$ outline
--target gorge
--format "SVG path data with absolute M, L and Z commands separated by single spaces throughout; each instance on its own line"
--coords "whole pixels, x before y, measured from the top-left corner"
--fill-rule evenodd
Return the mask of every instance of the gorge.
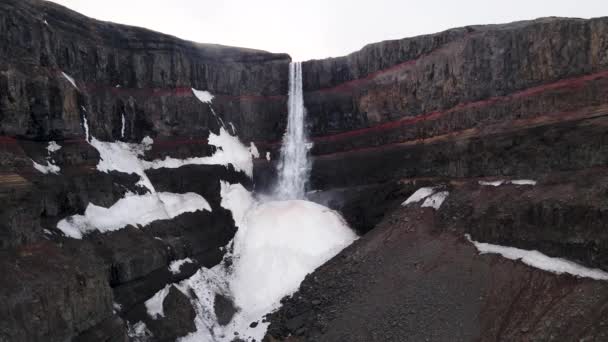
M 148 341 L 201 340 L 200 331 L 213 332 L 212 339 L 244 339 L 265 328 L 267 341 L 608 340 L 608 288 L 600 270 L 608 270 L 606 167 L 608 163 L 608 19 L 545 18 L 508 24 L 461 27 L 438 33 L 371 44 L 347 56 L 293 63 L 287 54 L 190 42 L 149 30 L 93 20 L 46 0 L 0 0 L 0 195 L 4 203 L 0 217 L 0 341 Z M 306 244 L 308 236 L 285 234 L 281 227 L 308 226 L 298 232 L 322 234 L 320 242 L 338 241 L 332 256 L 356 238 L 325 227 L 342 225 L 334 209 L 361 237 L 321 266 L 283 294 L 296 293 L 261 310 L 221 273 L 237 269 L 245 291 L 267 301 L 279 278 L 256 278 L 262 273 L 281 275 L 309 248 L 299 249 L 279 262 L 272 252 L 289 242 Z M 481 251 L 499 251 L 497 245 L 575 262 L 596 279 L 540 269 L 540 265 Z M 256 248 L 243 248 L 240 259 L 232 254 L 242 239 L 259 242 Z M 310 200 L 286 217 L 277 214 L 295 208 L 284 203 L 305 199 Z M 287 185 L 280 175 L 288 169 L 299 180 Z M 311 158 L 281 158 L 281 148 Z M 292 145 L 282 136 L 289 128 L 300 142 Z M 290 127 L 290 112 L 308 119 Z M 308 220 L 320 211 L 327 214 L 322 222 Z M 267 318 L 256 317 L 264 310 L 274 311 Z M 309 271 L 304 267 L 294 267 L 302 277 Z

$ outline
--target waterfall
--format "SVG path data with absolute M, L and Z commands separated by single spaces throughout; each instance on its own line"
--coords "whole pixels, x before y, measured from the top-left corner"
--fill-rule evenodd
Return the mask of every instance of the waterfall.
M 292 62 L 289 67 L 289 82 L 288 117 L 287 128 L 283 140 L 278 168 L 278 182 L 275 189 L 275 196 L 281 199 L 303 199 L 305 196 L 305 190 L 308 179 L 310 168 L 310 162 L 308 158 L 308 152 L 311 146 L 306 135 L 305 128 L 305 124 L 306 111 L 304 105 L 302 86 L 302 67 L 300 62 Z

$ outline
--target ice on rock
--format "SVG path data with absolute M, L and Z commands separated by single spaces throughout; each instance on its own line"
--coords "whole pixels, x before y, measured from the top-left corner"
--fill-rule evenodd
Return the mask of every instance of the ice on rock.
M 79 90 L 79 89 L 76 84 L 75 80 L 69 75 L 64 72 L 61 72 L 63 77 L 76 89 Z
M 184 258 L 186 259 L 176 260 L 171 262 L 168 269 L 173 274 L 179 274 L 182 266 L 188 263 L 192 263 L 194 262 L 193 260 L 189 258 Z
M 435 188 L 431 187 L 422 187 L 415 192 L 407 199 L 400 205 L 405 206 L 412 203 L 417 203 L 431 195 L 435 192 Z
M 145 168 L 149 169 L 170 168 L 178 168 L 185 165 L 232 165 L 238 171 L 243 171 L 251 178 L 253 174 L 253 164 L 250 149 L 241 143 L 237 136 L 230 135 L 222 126 L 219 135 L 211 133 L 208 140 L 210 145 L 217 147 L 216 151 L 212 156 L 206 157 L 197 157 L 182 159 L 167 157 L 161 160 L 157 160 L 150 162 L 144 162 Z
M 260 154 L 256 146 L 253 142 L 250 142 L 250 146 L 249 149 L 251 154 L 253 158 L 260 158 Z
M 533 180 L 524 179 L 521 179 L 517 180 L 507 180 L 485 181 L 478 181 L 478 185 L 479 184 L 483 186 L 492 186 L 497 187 L 501 185 L 509 184 L 518 185 L 529 185 L 533 186 L 537 184 L 537 182 Z
M 54 141 L 50 141 L 48 144 L 47 149 L 49 153 L 50 154 L 55 152 L 63 148 Z
M 168 294 L 172 284 L 167 285 L 144 303 L 148 314 L 152 319 L 157 319 L 164 316 L 163 302 Z
M 532 267 L 557 274 L 561 274 L 566 273 L 575 276 L 589 278 L 597 280 L 608 280 L 608 273 L 599 269 L 591 269 L 562 258 L 549 257 L 535 250 L 530 251 L 512 247 L 509 247 L 474 241 L 469 234 L 465 234 L 466 238 L 476 247 L 480 254 L 498 254 L 510 260 L 518 260 Z
M 57 174 L 60 172 L 60 167 L 47 160 L 47 165 L 43 165 L 39 164 L 33 160 L 31 160 L 35 169 L 44 174 L 50 174 L 48 173 Z
M 433 194 L 425 199 L 425 200 L 421 206 L 422 207 L 431 207 L 437 210 L 439 209 L 449 194 L 450 193 L 446 191 L 442 191 Z
M 133 173 L 140 176 L 140 180 L 138 184 L 143 186 L 152 192 L 156 191 L 145 173 L 145 162 L 139 158 L 149 149 L 153 142 L 151 138 L 147 137 L 143 139 L 141 144 L 137 144 L 122 142 L 106 142 L 100 141 L 93 137 L 89 142 L 100 154 L 100 160 L 97 166 L 98 170 L 103 172 L 116 171 L 126 173 Z
M 211 103 L 214 97 L 214 95 L 209 92 L 205 90 L 199 90 L 192 88 L 192 91 L 196 98 L 203 103 Z
M 84 214 L 71 216 L 60 221 L 56 226 L 68 237 L 79 239 L 85 234 L 95 231 L 105 232 L 119 230 L 129 225 L 138 226 L 145 226 L 155 221 L 174 218 L 184 213 L 206 210 L 211 212 L 212 210 L 208 202 L 201 196 L 195 193 L 176 194 L 164 192 L 150 193 L 143 195 L 136 195 L 130 194 L 118 201 L 110 207 L 106 208 L 89 203 Z

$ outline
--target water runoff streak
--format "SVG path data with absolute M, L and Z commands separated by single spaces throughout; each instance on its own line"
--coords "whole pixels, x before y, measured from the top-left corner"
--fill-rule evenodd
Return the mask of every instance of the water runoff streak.
M 289 80 L 288 119 L 287 128 L 283 140 L 278 168 L 278 182 L 275 191 L 275 196 L 282 200 L 295 199 L 305 199 L 305 190 L 311 166 L 308 156 L 308 152 L 311 146 L 306 135 L 305 126 L 306 111 L 304 105 L 302 85 L 302 67 L 300 62 L 292 62 L 289 67 Z

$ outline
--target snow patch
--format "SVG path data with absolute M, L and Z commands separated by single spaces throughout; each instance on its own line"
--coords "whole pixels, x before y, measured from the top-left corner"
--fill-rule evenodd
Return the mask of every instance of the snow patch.
M 126 124 L 125 115 L 126 114 L 122 113 L 121 120 L 121 138 L 124 138 L 125 136 L 125 132 Z
M 497 187 L 503 184 L 504 182 L 504 180 L 498 180 L 496 181 L 479 181 L 478 184 L 484 186 L 492 186 Z
M 50 174 L 48 173 L 57 174 L 60 172 L 60 167 L 52 163 L 51 161 L 47 160 L 47 165 L 43 165 L 39 164 L 33 160 L 31 160 L 35 169 L 44 174 Z
M 76 84 L 75 80 L 69 75 L 62 71 L 62 75 L 75 89 L 79 90 L 79 89 Z
M 232 164 L 235 170 L 245 172 L 251 178 L 253 174 L 253 163 L 250 150 L 239 141 L 238 137 L 231 135 L 222 127 L 218 136 L 210 132 L 208 140 L 211 145 L 217 147 L 216 151 L 212 156 L 206 157 L 196 157 L 184 159 L 179 159 L 168 157 L 164 159 L 150 162 L 144 161 L 145 169 L 171 168 L 178 168 L 185 165 L 225 165 Z
M 522 180 L 507 180 L 485 181 L 478 181 L 478 184 L 484 186 L 492 186 L 497 187 L 501 185 L 507 184 L 520 185 L 530 185 L 534 186 L 538 183 L 534 180 L 520 179 Z
M 416 203 L 426 198 L 434 193 L 435 193 L 435 188 L 431 187 L 422 187 L 415 192 L 405 201 L 400 205 L 405 206 L 412 203 Z
M 138 226 L 145 226 L 157 220 L 171 219 L 184 213 L 206 210 L 211 212 L 212 210 L 208 202 L 201 196 L 195 193 L 176 194 L 172 193 L 162 192 L 158 193 L 150 193 L 143 195 L 137 195 L 129 194 L 110 207 L 106 208 L 89 203 L 83 215 L 76 215 L 68 217 L 60 221 L 57 226 L 66 236 L 77 239 L 81 239 L 86 234 L 94 231 L 105 232 L 119 230 L 129 225 Z
M 145 302 L 145 306 L 148 314 L 152 319 L 157 319 L 164 316 L 163 302 L 168 294 L 172 284 L 169 284 L 159 291 L 153 296 Z
M 597 280 L 608 280 L 608 273 L 599 269 L 591 269 L 562 258 L 556 258 L 547 256 L 535 250 L 530 251 L 512 247 L 507 247 L 474 241 L 469 234 L 465 234 L 466 239 L 476 247 L 480 254 L 498 254 L 510 260 L 518 260 L 532 267 L 557 274 L 561 274 L 566 273 L 578 277 L 590 278 Z
M 192 91 L 196 98 L 200 101 L 204 103 L 211 103 L 214 97 L 214 95 L 207 91 L 203 90 L 199 90 L 192 88 Z
M 191 263 L 195 262 L 193 260 L 189 258 L 184 258 L 186 259 L 176 260 L 171 262 L 168 269 L 173 274 L 179 274 L 182 266 L 187 263 Z
M 140 321 L 132 325 L 128 323 L 127 330 L 127 335 L 135 342 L 148 342 L 153 335 L 148 329 L 144 322 Z
M 431 207 L 435 209 L 436 210 L 438 210 L 449 194 L 450 193 L 446 191 L 442 191 L 433 194 L 425 199 L 425 200 L 421 206 L 422 207 Z
M 511 184 L 518 185 L 529 185 L 533 186 L 537 184 L 538 183 L 534 180 L 529 180 L 523 179 L 521 180 L 514 180 L 510 181 Z
M 62 147 L 55 142 L 56 141 L 51 141 L 48 143 L 47 150 L 50 153 L 48 154 L 53 153 L 61 149 Z
M 249 150 L 253 158 L 260 158 L 260 154 L 256 146 L 253 142 L 250 142 L 250 145 Z
M 88 121 L 86 115 L 83 115 L 83 126 L 85 133 L 85 138 L 88 143 L 90 140 L 89 130 Z M 86 111 L 83 106 L 83 109 L 86 113 Z
M 155 192 L 154 187 L 146 175 L 144 163 L 140 158 L 151 145 L 150 138 L 147 137 L 142 140 L 142 144 L 137 144 L 121 142 L 104 142 L 100 141 L 95 138 L 91 139 L 90 144 L 97 149 L 100 154 L 100 160 L 97 166 L 98 170 L 103 172 L 116 171 L 126 173 L 133 173 L 140 176 L 140 180 L 138 184 L 145 187 L 151 192 Z

